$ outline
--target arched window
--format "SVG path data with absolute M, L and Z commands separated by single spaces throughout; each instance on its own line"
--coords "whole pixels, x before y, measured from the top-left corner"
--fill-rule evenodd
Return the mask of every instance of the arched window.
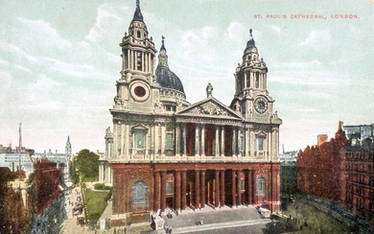
M 140 38 L 141 36 L 141 32 L 139 31 L 137 31 L 137 38 Z
M 256 182 L 257 188 L 257 195 L 265 195 L 266 187 L 265 179 L 264 177 L 260 177 L 256 179 L 258 180 Z
M 132 189 L 132 206 L 133 210 L 144 210 L 148 208 L 148 189 L 145 182 L 143 181 L 137 181 L 133 184 Z

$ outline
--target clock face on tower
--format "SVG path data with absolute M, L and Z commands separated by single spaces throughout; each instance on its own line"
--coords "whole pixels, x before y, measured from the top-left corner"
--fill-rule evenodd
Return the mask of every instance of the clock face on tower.
M 258 97 L 255 101 L 254 105 L 257 112 L 262 114 L 263 113 L 267 110 L 268 106 L 267 100 L 263 97 Z

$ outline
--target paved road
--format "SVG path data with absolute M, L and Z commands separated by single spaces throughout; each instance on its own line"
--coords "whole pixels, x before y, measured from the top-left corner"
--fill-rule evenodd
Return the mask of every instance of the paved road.
M 200 234 L 244 234 L 261 234 L 265 233 L 262 231 L 266 228 L 265 224 L 256 224 L 258 225 L 245 226 L 237 227 L 233 227 L 211 230 L 204 231 L 198 232 L 191 232 L 186 234 L 193 234 L 191 233 Z
M 87 226 L 82 226 L 77 224 L 77 216 L 73 216 L 73 208 L 75 203 L 78 202 L 78 197 L 82 198 L 81 194 L 80 189 L 79 187 L 73 189 L 70 195 L 70 203 L 68 211 L 68 216 L 64 223 L 64 229 L 63 234 L 77 234 L 75 233 L 84 234 L 92 234 L 96 232 L 94 231 L 89 230 Z

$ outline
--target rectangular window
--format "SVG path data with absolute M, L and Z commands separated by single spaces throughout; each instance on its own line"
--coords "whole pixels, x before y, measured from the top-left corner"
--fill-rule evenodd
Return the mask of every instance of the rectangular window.
M 260 84 L 259 76 L 259 72 L 256 72 L 256 88 L 259 88 L 259 82 Z
M 143 149 L 145 146 L 145 134 L 142 132 L 135 132 L 135 144 L 137 149 Z
M 166 132 L 166 149 L 169 150 L 173 150 L 174 147 L 173 134 L 172 132 L 168 132 L 167 134 Z
M 243 150 L 244 152 L 244 137 L 241 135 L 239 139 L 239 152 L 244 153 Z
M 171 182 L 167 182 L 166 185 L 166 195 L 172 195 L 173 193 L 173 183 Z
M 257 137 L 256 140 L 257 151 L 263 151 L 264 149 L 264 145 L 263 147 L 264 141 L 264 137 Z

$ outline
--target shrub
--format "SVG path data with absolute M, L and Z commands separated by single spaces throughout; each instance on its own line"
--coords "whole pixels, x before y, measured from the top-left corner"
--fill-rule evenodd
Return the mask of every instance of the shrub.
M 94 188 L 97 190 L 109 190 L 112 188 L 109 186 L 105 186 L 104 184 L 98 183 L 94 185 Z

